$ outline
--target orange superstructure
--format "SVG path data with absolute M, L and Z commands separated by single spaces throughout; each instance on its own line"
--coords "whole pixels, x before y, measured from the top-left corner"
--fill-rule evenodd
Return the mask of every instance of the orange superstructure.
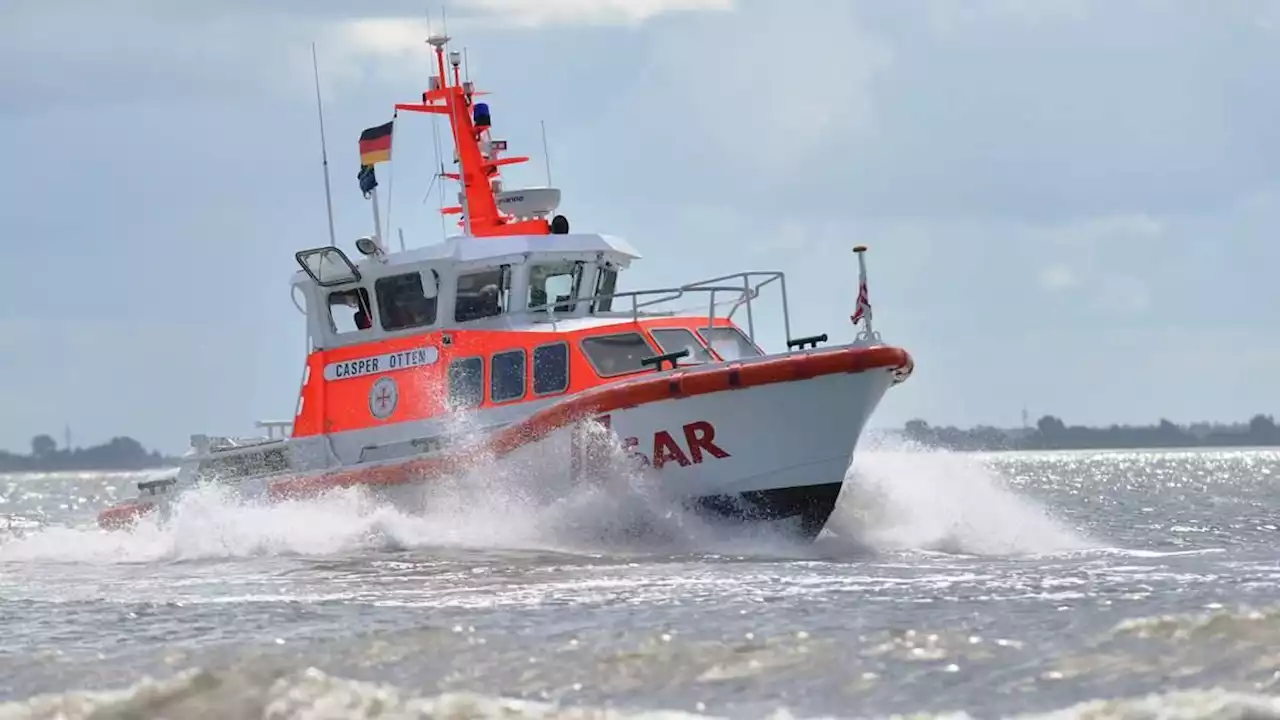
M 443 173 L 445 178 L 460 181 L 466 205 L 441 209 L 448 214 L 464 214 L 464 229 L 471 235 L 478 237 L 505 235 L 541 235 L 551 233 L 551 223 L 541 218 L 521 220 L 500 213 L 491 182 L 498 175 L 498 167 L 527 162 L 529 157 L 498 158 L 498 153 L 504 144 L 494 142 L 491 137 L 487 106 L 474 103 L 475 92 L 470 83 L 461 81 L 457 52 L 452 53 L 453 78 L 451 83 L 446 69 L 445 48 L 448 38 L 437 36 L 430 40 L 435 49 L 438 73 L 430 89 L 423 93 L 421 104 L 400 103 L 395 106 L 397 110 L 445 115 L 449 119 L 461 168 L 460 173 Z
M 528 330 L 447 330 L 395 338 L 311 353 L 307 363 L 307 380 L 301 391 L 301 410 L 295 421 L 293 436 L 299 437 L 364 429 L 382 424 L 429 419 L 460 410 L 488 410 L 511 405 L 551 399 L 560 395 L 578 393 L 649 370 L 645 367 L 603 377 L 582 352 L 582 340 L 626 331 L 638 333 L 657 350 L 663 347 L 652 332 L 684 328 L 700 338 L 699 330 L 707 327 L 705 319 L 680 317 L 642 320 L 610 327 L 606 334 L 596 327 L 551 334 Z M 474 359 L 482 391 L 467 399 L 450 398 L 448 370 L 450 364 L 443 362 L 427 366 L 414 366 L 346 379 L 327 379 L 324 370 L 328 364 L 357 361 L 361 358 L 405 355 L 420 351 L 425 347 L 443 347 L 442 358 Z M 567 361 L 567 380 L 540 392 L 534 388 L 533 359 L 538 352 L 562 351 Z M 494 397 L 494 358 L 517 353 L 522 370 L 520 380 L 512 379 L 512 385 L 522 385 L 522 391 Z M 380 400 L 374 390 L 374 383 L 383 376 L 399 378 L 397 402 L 384 419 L 372 416 L 365 405 L 372 392 L 373 402 L 390 403 L 389 393 Z M 704 348 L 709 360 L 718 361 L 725 359 L 712 348 Z M 720 317 L 710 327 L 733 328 L 732 322 Z

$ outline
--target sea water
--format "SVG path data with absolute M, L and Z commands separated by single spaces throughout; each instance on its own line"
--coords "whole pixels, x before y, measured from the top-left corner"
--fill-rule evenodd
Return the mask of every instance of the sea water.
M 0 718 L 109 716 L 190 718 L 505 717 L 645 717 L 872 717 L 900 713 L 965 713 L 976 718 L 1060 711 L 1062 716 L 1280 717 L 1280 562 L 1276 554 L 1280 453 L 1264 450 L 962 454 L 903 447 L 865 447 L 860 453 L 828 534 L 809 547 L 763 533 L 727 538 L 637 494 L 586 492 L 538 512 L 500 489 L 537 481 L 492 467 L 444 484 L 421 513 L 392 510 L 353 491 L 306 503 L 248 507 L 226 492 L 202 491 L 184 499 L 167 522 L 144 521 L 133 533 L 102 533 L 92 523 L 97 510 L 130 493 L 137 474 L 0 475 Z M 663 531 L 650 538 L 612 532 L 638 517 Z

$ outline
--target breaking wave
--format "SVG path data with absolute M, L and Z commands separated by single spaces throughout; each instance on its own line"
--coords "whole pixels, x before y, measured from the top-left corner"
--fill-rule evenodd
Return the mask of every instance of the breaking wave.
M 907 442 L 881 442 L 860 447 L 839 505 L 827 527 L 866 546 L 880 550 L 924 550 L 991 556 L 1046 554 L 1098 549 L 1097 545 L 1053 515 L 1039 503 L 1010 489 L 1002 476 L 978 455 L 929 448 Z
M 474 693 L 419 694 L 391 685 L 345 679 L 310 668 L 290 673 L 268 672 L 188 670 L 162 680 L 146 678 L 127 688 L 102 691 L 77 691 L 39 696 L 0 705 L 0 718 L 7 720 L 77 720 L 100 717 L 262 718 L 266 720 L 375 718 L 393 720 L 417 718 L 532 719 L 690 720 L 717 717 L 680 710 L 631 710 L 574 706 Z M 1159 719 L 1182 720 L 1245 718 L 1268 720 L 1280 717 L 1280 697 L 1212 688 L 1117 699 L 1088 700 L 1059 710 L 1014 716 L 1050 720 Z M 917 717 L 965 719 L 971 717 L 964 711 Z M 780 720 L 797 717 L 781 707 L 767 717 Z
M 358 488 L 331 492 L 314 499 L 272 503 L 244 500 L 231 487 L 207 485 L 188 491 L 175 501 L 168 518 L 145 516 L 128 532 L 106 532 L 89 521 L 76 526 L 17 526 L 0 535 L 0 562 L 50 561 L 102 563 L 128 563 L 276 555 L 332 555 L 362 551 L 426 548 L 465 548 L 587 553 L 667 552 L 804 553 L 804 547 L 769 528 L 724 527 L 704 520 L 655 492 L 616 444 L 606 445 L 602 484 L 565 490 L 565 470 L 545 457 L 566 458 L 568 448 L 546 447 L 537 455 L 512 456 L 500 462 L 478 457 L 472 471 L 425 486 L 419 508 L 393 506 Z

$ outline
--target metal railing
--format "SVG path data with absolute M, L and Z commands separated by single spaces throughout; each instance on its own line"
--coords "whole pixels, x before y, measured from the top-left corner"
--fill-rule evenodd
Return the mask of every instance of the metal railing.
M 709 294 L 707 319 L 709 328 L 714 326 L 717 305 L 732 304 L 724 318 L 731 321 L 740 308 L 746 307 L 748 337 L 756 344 L 753 301 L 759 297 L 761 289 L 775 282 L 779 284 L 781 297 L 784 331 L 787 342 L 791 341 L 789 310 L 785 274 L 779 271 L 747 271 L 707 279 L 679 286 L 619 292 L 559 300 L 508 313 L 510 315 L 546 315 L 553 323 L 557 321 L 556 308 L 585 304 L 595 307 L 608 299 L 611 309 L 606 311 L 595 310 L 588 313 L 595 317 L 615 317 L 637 319 L 651 317 L 668 317 L 676 315 L 678 311 L 659 312 L 645 309 L 665 304 L 695 293 Z M 612 309 L 613 301 L 631 299 L 630 309 L 621 311 Z M 717 302 L 717 293 L 733 293 L 735 297 L 731 300 Z M 742 285 L 719 284 L 739 278 Z M 753 278 L 764 278 L 754 283 Z

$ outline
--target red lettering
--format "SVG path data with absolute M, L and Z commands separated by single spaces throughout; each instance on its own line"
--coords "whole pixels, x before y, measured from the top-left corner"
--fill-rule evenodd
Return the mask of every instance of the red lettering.
M 660 430 L 653 434 L 651 455 L 641 450 L 639 437 L 629 437 L 621 439 L 623 452 L 634 460 L 638 466 L 658 469 L 673 463 L 683 467 L 702 463 L 709 459 L 722 459 L 731 457 L 730 453 L 715 443 L 715 427 L 708 421 L 696 421 L 682 426 L 683 444 L 670 431 Z M 605 415 L 594 419 L 607 427 L 610 425 L 611 416 Z
M 652 463 L 655 469 L 660 468 L 668 462 L 675 461 L 682 467 L 690 465 L 690 461 L 683 450 L 667 431 L 658 431 L 654 436 Z
M 638 450 L 639 440 L 637 437 L 628 437 L 623 442 L 625 451 L 637 459 L 638 463 L 642 466 L 649 466 L 650 462 L 648 457 Z
M 715 430 L 713 425 L 706 421 L 697 421 L 683 426 L 685 441 L 689 448 L 693 463 L 703 463 L 703 450 L 715 458 L 722 459 L 731 455 L 714 443 Z

